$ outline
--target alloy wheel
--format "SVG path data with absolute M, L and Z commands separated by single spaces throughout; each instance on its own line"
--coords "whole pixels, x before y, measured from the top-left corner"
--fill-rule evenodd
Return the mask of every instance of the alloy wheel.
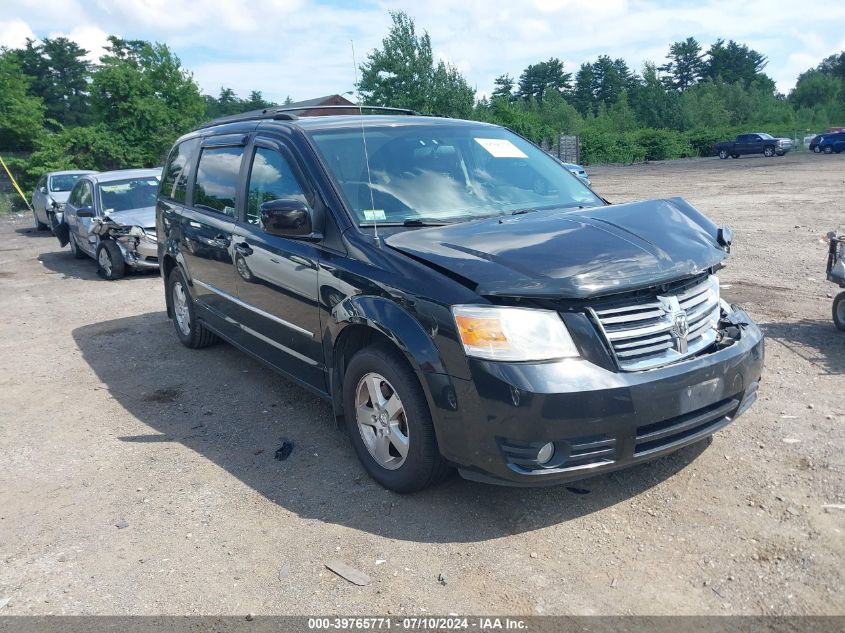
M 177 280 L 173 285 L 172 293 L 173 305 L 173 310 L 177 325 L 182 334 L 186 336 L 190 336 L 190 315 L 188 303 L 188 296 L 181 282 Z
M 112 262 L 111 257 L 106 248 L 101 248 L 98 255 L 98 263 L 105 277 L 107 278 L 111 277 L 112 271 Z
M 379 373 L 367 373 L 360 380 L 356 388 L 356 419 L 359 432 L 368 451 L 375 461 L 383 468 L 393 470 L 400 468 L 407 458 L 409 446 L 409 430 L 404 407 L 398 394 L 391 384 Z

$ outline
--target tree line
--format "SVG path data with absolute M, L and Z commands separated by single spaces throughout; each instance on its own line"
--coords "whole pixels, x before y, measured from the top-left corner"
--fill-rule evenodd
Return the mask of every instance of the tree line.
M 713 142 L 753 128 L 779 135 L 819 131 L 833 124 L 845 125 L 845 52 L 830 56 L 800 75 L 790 95 L 778 94 L 773 80 L 765 74 L 766 56 L 742 43 L 718 39 L 707 47 L 691 37 L 670 45 L 663 63 L 645 62 L 640 70 L 630 68 L 624 59 L 601 55 L 570 73 L 558 57 L 529 64 L 517 78 L 504 73 L 495 79 L 491 95 L 476 99 L 476 91 L 453 64 L 435 60 L 428 32 L 418 33 L 413 19 L 405 12 L 391 12 L 392 26 L 380 46 L 363 61 L 357 89 L 364 104 L 410 108 L 425 113 L 485 121 L 503 125 L 540 144 L 567 133 L 581 136 L 583 163 L 630 162 L 707 154 Z M 0 49 L 0 150 L 27 154 L 11 163 L 25 186 L 32 187 L 43 171 L 73 168 L 109 169 L 161 165 L 174 139 L 207 119 L 275 105 L 256 90 L 243 99 L 224 86 L 216 97 L 203 94 L 191 74 L 165 44 L 112 37 L 97 64 L 86 62 L 87 51 L 64 37 L 28 41 L 21 49 Z

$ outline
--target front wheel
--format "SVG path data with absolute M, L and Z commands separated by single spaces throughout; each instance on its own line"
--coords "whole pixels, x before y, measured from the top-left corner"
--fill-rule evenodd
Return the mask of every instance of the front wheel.
M 729 154 L 726 150 L 720 150 L 718 155 L 720 159 L 722 159 L 723 160 L 728 158 Z
M 107 280 L 116 280 L 122 278 L 125 274 L 125 261 L 119 247 L 112 240 L 103 240 L 98 246 L 96 254 L 97 255 L 98 271 L 101 277 Z
M 765 147 L 763 153 L 765 157 L 773 157 L 775 154 L 775 149 L 772 147 Z
M 833 153 L 833 149 L 832 146 L 828 145 L 823 148 L 823 152 L 826 154 L 831 154 Z
M 815 147 L 814 145 L 813 152 L 816 153 L 821 153 L 821 149 L 817 144 Z
M 50 228 L 46 223 L 41 222 L 38 218 L 36 213 L 33 209 L 33 216 L 35 228 L 38 231 L 44 231 Z
M 172 317 L 177 335 L 181 343 L 192 350 L 210 346 L 218 341 L 217 336 L 208 330 L 196 317 L 196 309 L 185 279 L 180 269 L 176 267 L 170 273 L 167 283 L 167 291 L 170 298 Z
M 835 297 L 832 308 L 832 315 L 835 326 L 841 331 L 845 331 L 845 292 L 841 292 Z
M 421 386 L 410 366 L 397 352 L 384 344 L 363 349 L 352 358 L 345 372 L 343 384 L 343 400 L 346 425 L 357 456 L 369 474 L 384 487 L 399 493 L 407 493 L 421 490 L 441 480 L 448 473 L 449 468 L 439 451 L 429 408 Z

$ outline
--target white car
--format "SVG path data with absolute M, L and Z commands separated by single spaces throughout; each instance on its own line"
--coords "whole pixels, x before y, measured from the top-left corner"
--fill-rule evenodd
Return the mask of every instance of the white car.
M 37 230 L 47 230 L 61 223 L 63 210 L 72 189 L 78 179 L 82 176 L 96 172 L 88 170 L 70 170 L 46 173 L 40 178 L 33 193 L 32 204 L 35 226 Z

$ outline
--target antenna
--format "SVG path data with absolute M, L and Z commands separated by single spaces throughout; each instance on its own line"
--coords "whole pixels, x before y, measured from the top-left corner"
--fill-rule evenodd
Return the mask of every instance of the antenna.
M 378 237 L 377 216 L 375 207 L 370 165 L 369 160 L 364 121 L 362 100 L 358 81 L 357 68 L 357 64 L 354 46 L 354 40 L 350 40 L 352 53 L 355 83 L 355 87 L 357 92 L 362 139 L 366 166 L 371 204 L 371 208 L 373 218 L 374 236 L 377 245 L 380 246 L 380 242 Z

